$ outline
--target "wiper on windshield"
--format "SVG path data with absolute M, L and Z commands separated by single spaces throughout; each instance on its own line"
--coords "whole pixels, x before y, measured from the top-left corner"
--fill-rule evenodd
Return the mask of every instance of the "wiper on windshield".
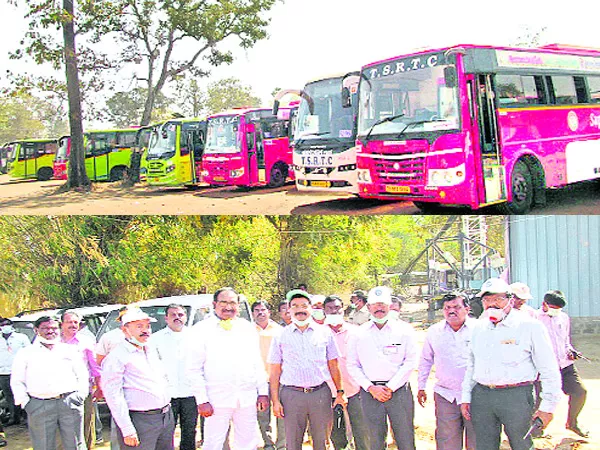
M 402 131 L 398 134 L 397 138 L 398 138 L 402 137 L 409 127 L 417 125 L 421 125 L 427 123 L 433 122 L 437 122 L 441 121 L 444 122 L 447 120 L 443 119 L 431 119 L 429 120 L 423 120 L 412 122 L 406 124 Z
M 389 116 L 379 120 L 374 123 L 370 128 L 367 134 L 364 139 L 365 143 L 369 141 L 368 140 L 372 132 L 375 127 L 384 123 L 393 121 L 397 119 L 405 116 L 405 114 L 396 114 L 398 115 Z

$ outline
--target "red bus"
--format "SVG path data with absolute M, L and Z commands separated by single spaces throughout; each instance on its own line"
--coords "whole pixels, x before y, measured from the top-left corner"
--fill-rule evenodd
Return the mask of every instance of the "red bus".
M 413 53 L 366 65 L 362 68 L 359 95 L 357 142 L 358 188 L 360 197 L 370 198 L 408 200 L 424 211 L 440 205 L 477 207 L 498 204 L 504 213 L 523 214 L 537 204 L 544 205 L 546 188 L 560 187 L 571 183 L 600 177 L 600 51 L 554 45 L 531 49 L 462 45 Z
M 203 181 L 212 186 L 263 186 L 280 187 L 289 179 L 293 180 L 293 172 L 290 168 L 292 163 L 292 150 L 289 144 L 289 130 L 291 114 L 287 114 L 287 118 L 282 116 L 286 108 L 281 108 L 279 117 L 272 114 L 272 110 L 267 108 L 241 108 L 213 115 L 208 118 L 206 143 L 202 160 Z

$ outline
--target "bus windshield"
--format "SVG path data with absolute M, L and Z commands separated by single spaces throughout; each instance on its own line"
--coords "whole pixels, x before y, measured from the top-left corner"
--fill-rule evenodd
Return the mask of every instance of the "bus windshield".
M 165 124 L 155 127 L 152 132 L 149 143 L 148 151 L 146 156 L 147 160 L 156 159 L 168 159 L 173 157 L 176 152 L 176 140 L 177 124 L 172 122 L 166 122 Z
M 66 161 L 68 158 L 68 149 L 69 139 L 68 137 L 64 137 L 59 140 L 59 147 L 56 154 L 56 161 Z
M 343 108 L 341 96 L 342 86 L 341 77 L 337 77 L 310 83 L 303 89 L 310 100 L 303 98 L 298 111 L 297 127 L 294 136 L 294 141 L 317 140 L 353 140 L 353 120 L 354 108 Z
M 405 134 L 451 130 L 459 128 L 457 87 L 446 87 L 444 69 L 449 66 L 443 63 L 445 59 L 443 54 L 430 54 L 414 57 L 404 58 L 363 69 L 360 84 L 360 94 L 358 120 L 358 136 L 392 134 L 399 137 Z
M 204 152 L 206 154 L 235 153 L 240 152 L 240 140 L 238 131 L 239 127 L 239 116 L 220 116 L 211 118 L 208 120 L 206 144 Z
M 15 143 L 8 146 L 7 147 L 7 159 L 9 162 L 13 162 L 16 160 L 17 152 L 17 151 L 19 144 Z

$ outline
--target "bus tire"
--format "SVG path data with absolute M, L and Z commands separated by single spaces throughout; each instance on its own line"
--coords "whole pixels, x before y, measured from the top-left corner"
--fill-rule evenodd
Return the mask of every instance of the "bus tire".
M 268 186 L 271 187 L 280 187 L 284 185 L 288 175 L 287 171 L 287 167 L 282 163 L 278 162 L 271 168 L 269 181 Z
M 419 209 L 421 213 L 429 214 L 433 214 L 437 212 L 439 212 L 440 206 L 440 204 L 435 202 L 429 202 L 413 201 L 413 204 Z
M 501 209 L 504 214 L 524 214 L 530 211 L 533 205 L 534 197 L 534 187 L 533 176 L 529 167 L 525 161 L 519 160 L 515 165 L 512 172 L 511 181 L 512 201 L 501 204 Z
M 43 167 L 39 169 L 37 173 L 37 177 L 38 181 L 46 181 L 51 179 L 53 175 L 53 171 L 51 168 L 47 167 Z
M 123 180 L 125 174 L 126 168 L 123 166 L 116 166 L 111 169 L 109 177 L 109 181 L 113 182 Z

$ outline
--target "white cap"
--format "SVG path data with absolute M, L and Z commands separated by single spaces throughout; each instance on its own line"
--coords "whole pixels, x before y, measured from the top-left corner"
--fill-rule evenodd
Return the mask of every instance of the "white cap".
M 534 298 L 531 294 L 530 289 L 525 283 L 519 282 L 515 282 L 517 283 L 514 283 L 509 286 L 513 294 L 520 299 L 525 300 L 529 300 Z
M 487 293 L 494 294 L 504 293 L 509 294 L 512 292 L 510 286 L 503 280 L 499 278 L 490 278 L 484 282 L 478 295 L 480 297 Z
M 378 303 L 383 303 L 389 305 L 393 302 L 391 301 L 392 293 L 391 289 L 385 286 L 377 286 L 369 291 L 367 298 L 367 303 L 371 304 Z
M 322 295 L 312 295 L 310 299 L 311 303 L 311 305 L 315 305 L 319 303 L 323 304 L 326 298 L 326 296 Z
M 131 322 L 142 320 L 150 320 L 150 322 L 156 322 L 156 319 L 153 318 L 139 308 L 129 308 L 123 315 L 120 322 L 124 325 Z

